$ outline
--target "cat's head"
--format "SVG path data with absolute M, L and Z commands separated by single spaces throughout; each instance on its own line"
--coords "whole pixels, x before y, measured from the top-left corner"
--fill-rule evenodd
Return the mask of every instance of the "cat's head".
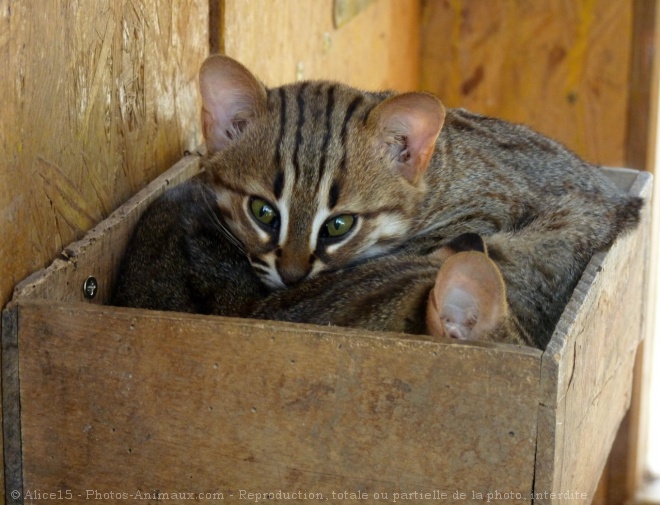
M 444 107 L 436 97 L 423 93 L 368 93 L 335 82 L 309 81 L 268 89 L 243 66 L 230 58 L 216 55 L 206 59 L 200 71 L 200 85 L 203 103 L 203 126 L 209 155 L 204 165 L 217 197 L 218 204 L 231 231 L 243 244 L 255 271 L 269 287 L 279 288 L 294 284 L 326 270 L 333 270 L 388 251 L 400 244 L 408 237 L 413 220 L 426 191 L 424 177 L 445 117 Z

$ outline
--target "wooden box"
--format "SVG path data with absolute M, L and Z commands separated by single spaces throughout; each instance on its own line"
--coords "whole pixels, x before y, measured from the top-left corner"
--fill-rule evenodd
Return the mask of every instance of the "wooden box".
M 2 379 L 7 501 L 14 503 L 46 502 L 53 498 L 120 503 L 142 498 L 178 503 L 199 501 L 302 503 L 322 498 L 331 503 L 446 503 L 569 504 L 590 503 L 619 424 L 629 405 L 635 352 L 643 334 L 649 230 L 648 207 L 638 230 L 619 239 L 608 253 L 597 254 L 586 269 L 546 351 L 485 343 L 431 342 L 357 330 L 126 309 L 104 306 L 122 253 L 141 212 L 160 192 L 198 172 L 198 157 L 188 156 L 134 197 L 80 241 L 65 249 L 52 265 L 21 283 L 3 316 Z M 607 172 L 623 189 L 648 198 L 652 189 L 649 174 L 613 168 Z M 98 280 L 98 291 L 91 301 L 83 297 L 83 284 L 90 275 Z

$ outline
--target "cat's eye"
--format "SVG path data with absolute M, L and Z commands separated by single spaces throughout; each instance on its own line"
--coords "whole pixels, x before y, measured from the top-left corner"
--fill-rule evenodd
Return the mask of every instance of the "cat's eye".
M 356 220 L 354 216 L 349 214 L 344 214 L 329 219 L 325 222 L 321 231 L 321 236 L 327 238 L 338 238 L 347 234 L 352 228 Z
M 279 216 L 273 205 L 260 198 L 254 197 L 249 202 L 250 209 L 253 215 L 257 220 L 259 222 L 271 228 L 277 228 L 279 225 Z

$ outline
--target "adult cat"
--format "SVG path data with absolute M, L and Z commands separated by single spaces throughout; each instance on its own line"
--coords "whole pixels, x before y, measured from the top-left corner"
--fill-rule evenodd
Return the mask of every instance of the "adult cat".
M 241 64 L 225 56 L 211 56 L 200 69 L 204 132 L 209 153 L 203 164 L 219 210 L 232 235 L 239 240 L 257 276 L 272 289 L 295 286 L 325 272 L 353 266 L 373 257 L 400 252 L 422 255 L 467 232 L 484 236 L 491 256 L 502 273 L 517 330 L 528 341 L 544 348 L 579 276 L 594 252 L 609 247 L 617 235 L 637 224 L 642 201 L 624 194 L 598 169 L 558 144 L 526 127 L 456 109 L 446 110 L 437 98 L 427 93 L 370 93 L 334 82 L 308 81 L 268 89 Z

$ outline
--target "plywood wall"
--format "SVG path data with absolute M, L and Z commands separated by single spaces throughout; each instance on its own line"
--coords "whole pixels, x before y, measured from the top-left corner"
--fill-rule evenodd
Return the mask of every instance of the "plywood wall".
M 226 52 L 244 62 L 269 84 L 314 77 L 342 79 L 367 88 L 415 89 L 419 78 L 419 1 L 378 0 L 337 30 L 333 24 L 333 0 L 282 0 L 168 2 L 164 0 L 56 2 L 0 2 L 0 86 L 3 120 L 0 124 L 0 234 L 0 307 L 7 302 L 15 283 L 53 260 L 62 249 L 85 232 L 201 140 L 198 116 L 197 69 L 209 50 L 209 6 L 222 6 L 214 12 L 223 28 L 220 38 Z
M 419 81 L 419 26 L 421 6 L 419 0 L 378 0 L 370 4 L 356 16 L 337 29 L 333 23 L 333 0 L 251 0 L 249 4 L 242 0 L 224 0 L 224 23 L 221 46 L 227 54 L 240 60 L 268 85 L 276 85 L 302 79 L 328 79 L 339 80 L 366 89 L 387 89 L 410 90 L 417 89 Z
M 196 0 L 175 3 L 168 0 L 111 0 L 40 2 L 0 0 L 0 104 L 2 108 L 0 126 L 0 308 L 5 306 L 16 283 L 51 262 L 70 243 L 81 236 L 144 185 L 201 142 L 197 70 L 209 51 L 209 24 L 219 30 L 210 38 L 254 70 L 268 85 L 303 78 L 335 78 L 368 88 L 415 89 L 419 78 L 419 1 L 378 0 L 340 28 L 333 25 L 333 0 Z M 0 501 L 4 501 L 4 488 L 0 471 Z
M 618 166 L 625 165 L 632 31 L 633 0 L 550 0 L 546 1 L 506 0 L 475 1 L 465 0 L 429 0 L 424 3 L 422 31 L 422 87 L 438 94 L 448 106 L 462 106 L 482 113 L 529 124 L 544 133 L 561 141 L 591 161 Z
M 2 118 L 0 129 L 0 308 L 6 303 L 16 282 L 52 261 L 63 248 L 103 218 L 136 191 L 200 141 L 196 72 L 208 49 L 208 1 L 172 2 L 164 0 L 119 1 L 112 0 L 40 2 L 0 0 L 0 81 Z

